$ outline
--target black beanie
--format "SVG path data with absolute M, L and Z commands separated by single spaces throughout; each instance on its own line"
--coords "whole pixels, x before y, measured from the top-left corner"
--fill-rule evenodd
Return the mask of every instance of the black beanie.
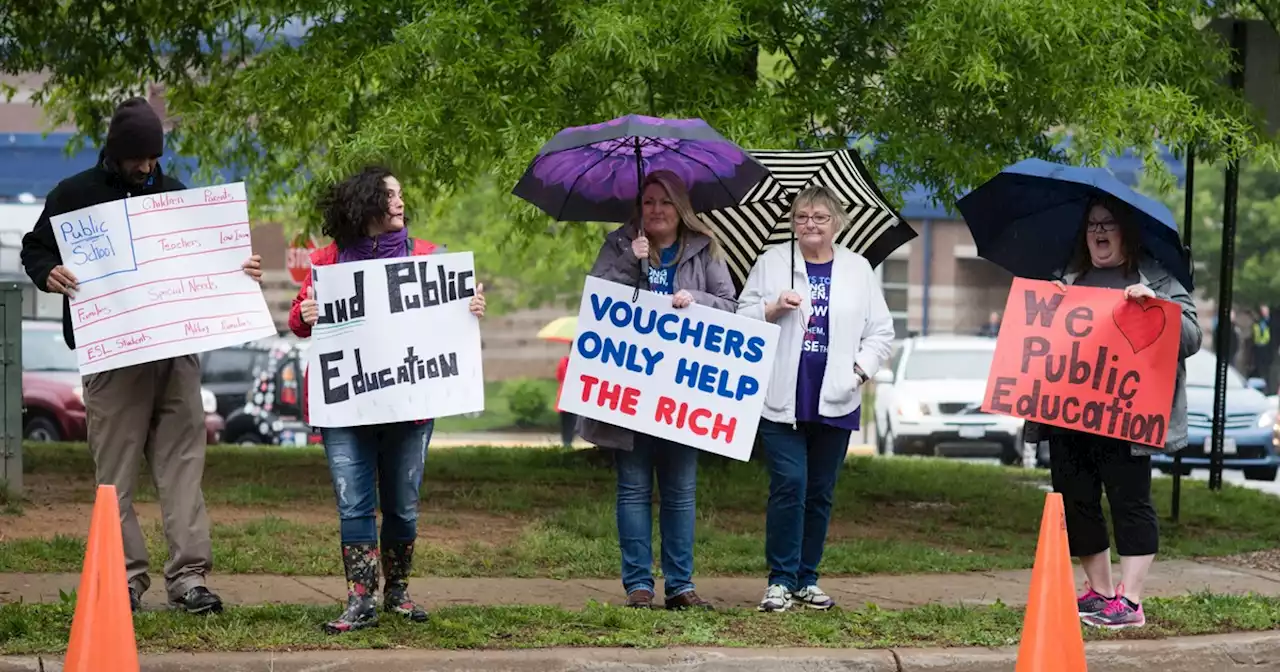
M 107 155 L 117 160 L 141 159 L 159 157 L 163 154 L 164 134 L 161 120 L 145 98 L 135 97 L 121 103 L 116 109 L 110 123 L 105 148 Z

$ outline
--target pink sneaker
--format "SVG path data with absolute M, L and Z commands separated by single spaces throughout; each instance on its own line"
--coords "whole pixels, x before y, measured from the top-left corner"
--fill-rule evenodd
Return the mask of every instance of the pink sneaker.
M 1104 610 L 1109 602 L 1114 599 L 1106 597 L 1095 591 L 1086 580 L 1085 586 L 1086 592 L 1077 598 L 1078 614 L 1081 618 L 1099 613 Z
M 1123 596 L 1123 584 L 1117 588 L 1117 596 L 1109 602 L 1101 612 L 1085 617 L 1084 622 L 1089 625 L 1113 630 L 1132 627 L 1140 627 L 1145 625 L 1145 616 L 1141 604 L 1134 603 Z

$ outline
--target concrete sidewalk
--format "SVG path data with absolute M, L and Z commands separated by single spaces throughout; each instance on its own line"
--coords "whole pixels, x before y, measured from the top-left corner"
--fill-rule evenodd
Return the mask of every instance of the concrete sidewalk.
M 869 602 L 890 610 L 931 603 L 983 605 L 998 602 L 1018 606 L 1026 604 L 1031 570 L 1001 572 L 894 576 L 879 575 L 853 578 L 830 578 L 820 581 L 824 589 L 846 608 L 858 608 Z M 617 604 L 624 602 L 621 583 L 613 579 L 581 579 L 445 578 L 427 577 L 412 579 L 413 594 L 432 608 L 453 605 L 549 605 L 578 610 L 590 601 Z M 1157 561 L 1146 585 L 1147 597 L 1178 596 L 1207 590 L 1219 594 L 1259 594 L 1280 597 L 1280 573 L 1191 561 Z M 295 604 L 331 604 L 345 600 L 346 586 L 342 577 L 293 577 L 262 575 L 215 575 L 210 578 L 210 586 L 232 605 L 272 603 Z M 78 574 L 0 574 L 0 602 L 51 602 L 59 600 L 59 590 L 70 592 L 78 587 Z M 763 596 L 765 577 L 753 578 L 704 578 L 697 581 L 698 593 L 719 606 L 753 608 Z M 145 596 L 147 606 L 164 607 L 163 589 L 156 587 Z M 1077 583 L 1082 584 L 1084 575 L 1077 569 Z
M 472 651 L 374 650 L 143 655 L 140 662 L 143 672 L 363 672 L 370 670 L 389 672 L 656 672 L 660 670 L 686 672 L 961 672 L 1014 671 L 1016 660 L 1016 647 L 994 649 L 970 648 L 950 649 L 717 649 L 713 648 L 645 650 L 584 648 Z M 1090 672 L 1129 672 L 1154 668 L 1166 672 L 1212 672 L 1249 669 L 1273 670 L 1280 665 L 1280 633 L 1253 633 L 1147 641 L 1091 642 L 1085 648 Z M 0 672 L 61 672 L 60 658 L 0 657 Z

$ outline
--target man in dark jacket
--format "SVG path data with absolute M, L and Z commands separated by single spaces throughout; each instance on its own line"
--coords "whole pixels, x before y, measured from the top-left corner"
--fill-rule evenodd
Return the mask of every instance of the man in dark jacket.
M 141 609 L 141 596 L 149 587 L 149 562 L 145 540 L 132 505 L 141 460 L 147 458 L 160 496 L 164 530 L 171 553 L 163 571 L 170 605 L 196 614 L 222 611 L 222 601 L 204 585 L 212 564 L 210 526 L 201 489 L 206 443 L 199 360 L 194 354 L 84 375 L 83 392 L 90 450 L 94 458 L 96 483 L 115 485 L 118 495 L 129 588 L 133 610 Z M 64 294 L 63 331 L 67 346 L 76 348 L 68 300 L 78 289 L 76 276 L 63 264 L 50 219 L 79 209 L 134 196 L 184 190 L 186 185 L 162 173 L 158 161 L 163 152 L 164 130 L 160 119 L 145 99 L 135 97 L 120 104 L 111 119 L 107 139 L 96 166 L 61 181 L 46 197 L 45 207 L 33 230 L 24 236 L 21 261 L 35 285 L 45 291 Z M 245 272 L 261 282 L 260 259 L 255 255 L 244 264 Z

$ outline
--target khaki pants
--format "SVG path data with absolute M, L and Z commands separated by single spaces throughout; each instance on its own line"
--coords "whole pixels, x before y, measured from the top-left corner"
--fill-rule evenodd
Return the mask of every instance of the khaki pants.
M 198 357 L 189 355 L 84 376 L 84 398 L 87 414 L 89 445 L 94 459 L 97 485 L 114 485 L 118 495 L 127 576 L 131 588 L 142 595 L 150 586 L 148 555 L 145 540 L 132 504 L 142 460 L 146 457 L 159 494 L 169 558 L 164 567 L 166 590 L 171 603 L 193 587 L 203 585 L 212 565 L 210 527 L 201 487 L 205 459 L 206 433 L 200 389 L 200 367 Z

